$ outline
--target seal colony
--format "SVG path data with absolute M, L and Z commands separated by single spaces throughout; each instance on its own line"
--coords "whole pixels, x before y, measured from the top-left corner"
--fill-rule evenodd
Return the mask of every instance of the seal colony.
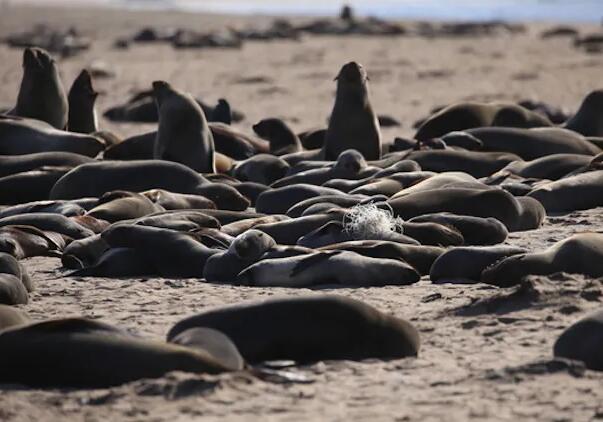
M 437 351 L 438 320 L 431 332 L 422 315 L 397 310 L 370 302 L 361 292 L 378 288 L 400 297 L 413 285 L 430 287 L 425 302 L 451 294 L 444 284 L 486 284 L 484 291 L 491 295 L 538 277 L 565 272 L 592 278 L 602 277 L 603 239 L 598 226 L 534 248 L 516 246 L 519 231 L 539 230 L 548 217 L 601 206 L 601 120 L 600 91 L 586 92 L 577 113 L 562 123 L 518 104 L 460 101 L 428 117 L 412 139 L 390 144 L 381 130 L 380 105 L 371 95 L 371 71 L 349 58 L 331 72 L 333 94 L 324 110 L 331 110 L 326 127 L 323 120 L 299 133 L 292 122 L 267 114 L 253 124 L 253 132 L 230 125 L 239 119 L 224 98 L 211 108 L 200 104 L 177 78 L 152 82 L 127 111 L 154 125 L 127 139 L 104 131 L 96 116 L 94 77 L 83 68 L 73 81 L 62 79 L 61 64 L 40 48 L 28 48 L 23 53 L 23 81 L 13 108 L 0 118 L 0 354 L 9 365 L 0 365 L 0 381 L 35 388 L 85 388 L 110 387 L 163 376 L 172 371 L 202 374 L 242 371 L 262 379 L 262 368 L 272 361 L 292 361 L 292 367 L 330 360 L 391 360 L 412 375 L 416 357 Z M 93 277 L 116 278 L 103 283 L 135 284 L 152 277 L 163 277 L 166 287 L 184 277 L 220 287 L 243 286 L 244 291 L 279 292 L 275 297 L 210 308 L 200 299 L 196 309 L 168 309 L 178 316 L 163 338 L 133 335 L 116 324 L 58 313 L 50 317 L 20 312 L 18 306 L 39 299 L 26 269 L 34 256 L 52 257 L 58 279 L 90 286 Z M 557 341 L 550 335 L 550 357 L 577 359 L 593 370 L 602 370 L 597 353 L 601 315 L 596 314 L 570 328 Z

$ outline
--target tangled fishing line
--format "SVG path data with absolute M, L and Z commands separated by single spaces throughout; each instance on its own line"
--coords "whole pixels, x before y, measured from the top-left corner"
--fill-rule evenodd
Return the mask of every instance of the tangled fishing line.
M 351 235 L 355 240 L 384 240 L 390 238 L 393 233 L 403 233 L 403 222 L 402 218 L 394 216 L 392 211 L 378 208 L 373 202 L 367 204 L 359 204 L 350 209 L 343 217 L 343 221 L 344 231 Z

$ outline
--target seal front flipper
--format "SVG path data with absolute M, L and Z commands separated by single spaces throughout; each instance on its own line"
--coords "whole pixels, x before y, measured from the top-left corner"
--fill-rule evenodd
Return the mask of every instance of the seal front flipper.
M 311 255 L 297 263 L 293 269 L 291 270 L 290 277 L 293 277 L 299 274 L 317 264 L 332 257 L 341 253 L 341 251 L 331 251 L 329 252 L 322 252 Z

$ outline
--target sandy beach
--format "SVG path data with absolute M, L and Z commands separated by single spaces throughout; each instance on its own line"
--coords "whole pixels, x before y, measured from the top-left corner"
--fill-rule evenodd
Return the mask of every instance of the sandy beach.
M 183 318 L 213 307 L 273 296 L 335 293 L 360 299 L 384 311 L 414 322 L 423 340 L 419 357 L 392 361 L 326 362 L 291 369 L 299 376 L 299 383 L 282 383 L 237 372 L 209 377 L 175 372 L 159 379 L 138 381 L 106 390 L 39 390 L 3 385 L 0 397 L 0 421 L 137 421 L 240 420 L 421 421 L 496 420 L 587 421 L 603 419 L 602 375 L 571 362 L 551 362 L 554 339 L 570 324 L 601 305 L 602 280 L 564 274 L 531 278 L 519 287 L 501 289 L 483 284 L 467 285 L 434 285 L 426 277 L 414 286 L 325 290 L 256 288 L 207 284 L 195 279 L 117 279 L 61 277 L 59 258 L 34 258 L 23 261 L 37 286 L 28 305 L 20 306 L 35 320 L 67 316 L 84 316 L 108 322 L 148 337 L 162 339 L 173 324 Z M 115 38 L 131 35 L 144 26 L 188 28 L 202 30 L 267 26 L 272 17 L 194 14 L 103 9 L 12 7 L 0 9 L 0 38 L 42 22 L 57 28 L 75 27 L 94 41 L 90 49 L 74 57 L 60 60 L 61 77 L 67 88 L 81 69 L 101 59 L 117 76 L 95 80 L 98 113 L 126 100 L 136 91 L 148 89 L 153 80 L 163 79 L 212 103 L 223 97 L 247 116 L 236 127 L 251 134 L 251 125 L 266 117 L 281 117 L 297 131 L 324 126 L 333 105 L 336 74 L 342 64 L 355 59 L 366 67 L 370 78 L 372 102 L 377 112 L 398 119 L 403 126 L 383 129 L 384 140 L 414 135 L 413 122 L 428 115 L 433 107 L 461 100 L 494 101 L 542 100 L 574 112 L 587 92 L 601 87 L 602 54 L 588 54 L 574 47 L 568 38 L 541 39 L 540 33 L 555 23 L 529 23 L 524 34 L 453 38 L 303 36 L 300 41 L 247 41 L 241 49 L 174 50 L 170 45 L 134 45 L 125 51 L 112 48 Z M 541 229 L 511 234 L 505 243 L 539 251 L 574 233 L 602 230 L 601 208 L 548 218 Z M 14 105 L 21 76 L 21 51 L 0 44 L 0 107 Z M 101 117 L 100 127 L 123 137 L 146 132 L 156 125 L 115 123 Z M 583 34 L 601 30 L 596 24 L 572 24 Z

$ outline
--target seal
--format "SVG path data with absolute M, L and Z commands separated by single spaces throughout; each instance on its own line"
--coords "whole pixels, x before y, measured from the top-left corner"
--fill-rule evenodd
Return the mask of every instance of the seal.
M 381 312 L 367 304 L 354 299 L 331 295 L 315 295 L 311 296 L 282 298 L 241 304 L 215 309 L 184 319 L 171 328 L 167 336 L 170 341 L 184 331 L 194 327 L 205 327 L 220 331 L 232 340 L 245 360 L 251 364 L 272 360 L 292 360 L 301 363 L 340 359 L 359 360 L 370 358 L 389 359 L 417 356 L 420 346 L 419 333 L 410 322 Z M 297 333 L 292 337 L 291 332 Z
M 9 305 L 26 304 L 29 300 L 28 291 L 34 290 L 31 281 L 24 269 L 14 257 L 6 253 L 0 253 L 0 304 Z
M 81 164 L 93 161 L 91 158 L 83 155 L 67 152 L 41 152 L 39 153 L 16 155 L 6 155 L 0 156 L 0 177 L 4 177 L 10 175 L 38 169 L 42 167 L 75 167 Z
M 392 199 L 415 193 L 444 188 L 450 185 L 460 183 L 476 183 L 477 181 L 475 178 L 463 172 L 443 172 L 445 173 L 434 174 L 434 175 L 423 180 L 419 181 L 404 189 L 397 194 L 393 195 Z M 488 186 L 483 185 L 485 189 Z
M 144 257 L 148 263 L 152 263 L 156 275 L 164 277 L 191 277 L 202 278 L 204 266 L 208 258 L 220 250 L 211 249 L 196 240 L 190 234 L 178 232 L 171 230 L 139 225 L 117 224 L 104 231 L 101 236 L 106 243 L 112 248 L 133 248 Z
M 11 327 L 28 324 L 30 321 L 30 317 L 21 310 L 12 306 L 0 304 L 0 331 L 4 330 Z
M 434 261 L 429 273 L 432 283 L 467 283 L 471 284 L 480 282 L 482 271 L 491 265 L 502 259 L 515 255 L 525 253 L 526 249 L 507 246 L 482 246 L 478 247 L 472 246 L 466 246 L 451 248 L 442 254 Z
M 144 226 L 148 226 L 167 229 L 184 232 L 193 232 L 205 228 L 220 229 L 221 225 L 217 219 L 205 213 L 204 210 L 176 210 L 168 211 L 158 212 L 132 220 L 131 223 Z
M 238 284 L 261 287 L 308 287 L 326 284 L 333 284 L 361 287 L 396 285 L 409 285 L 419 281 L 420 275 L 414 268 L 405 262 L 398 260 L 366 257 L 353 252 L 343 251 L 329 251 L 300 255 L 284 258 L 265 259 L 248 267 L 238 275 L 236 280 Z
M 74 81 L 69 91 L 68 96 L 69 109 L 67 127 L 70 132 L 74 132 L 88 134 L 98 131 L 98 121 L 95 107 L 95 103 L 98 93 L 94 90 L 90 73 L 84 68 Z
M 186 165 L 196 171 L 207 173 L 215 173 L 214 155 L 215 151 L 212 134 L 209 128 L 203 111 L 192 97 L 173 88 L 165 81 L 155 81 L 152 86 L 159 113 L 159 123 L 154 150 L 154 158 L 178 162 Z
M 500 261 L 485 269 L 482 273 L 482 282 L 502 287 L 507 287 L 518 283 L 525 277 L 529 275 L 547 275 L 559 272 L 581 274 L 593 277 L 603 277 L 603 234 L 595 233 L 579 233 L 559 242 L 542 252 L 514 255 Z
M 337 90 L 335 103 L 331 114 L 322 152 L 326 160 L 335 160 L 341 152 L 350 149 L 358 150 L 367 160 L 377 160 L 381 158 L 381 134 L 378 119 L 370 103 L 367 73 L 361 65 L 355 62 L 349 62 L 342 67 L 337 77 Z
M 261 213 L 274 214 L 285 214 L 289 208 L 303 200 L 319 196 L 344 194 L 340 190 L 307 184 L 296 184 L 269 190 L 259 195 L 256 202 L 256 210 Z
M 575 115 L 568 120 L 563 126 L 565 128 L 581 134 L 588 137 L 603 137 L 603 123 L 601 120 L 601 116 L 600 111 L 603 107 L 603 90 L 594 90 L 586 96 Z
M 95 234 L 86 238 L 75 240 L 65 247 L 61 256 L 61 262 L 65 268 L 74 269 L 80 269 L 92 266 L 97 263 L 103 254 L 109 249 L 109 245 L 105 242 L 99 234 Z
M 43 200 L 47 200 L 50 192 L 56 181 L 72 169 L 71 168 L 57 167 L 41 167 L 41 168 L 11 175 L 0 178 L 0 204 L 11 205 Z
M 263 232 L 271 236 L 280 245 L 296 245 L 298 240 L 303 236 L 331 221 L 341 221 L 344 214 L 344 210 L 332 210 L 325 213 L 306 216 L 270 223 L 266 223 L 255 225 L 254 228 Z
M 290 220 L 290 218 L 286 216 L 282 215 L 268 215 L 268 216 L 248 218 L 230 223 L 222 226 L 221 231 L 229 235 L 233 236 L 237 236 L 254 227 L 257 225 L 262 224 L 272 223 L 281 221 Z
M 257 154 L 243 161 L 237 163 L 234 168 L 232 173 L 235 178 L 242 181 L 249 181 L 269 185 L 285 176 L 290 167 L 289 164 L 280 158 L 269 154 Z
M 138 193 L 123 191 L 113 191 L 106 193 L 99 198 L 98 205 L 89 211 L 87 215 L 113 223 L 117 221 L 139 218 L 157 212 L 164 211 L 164 208 L 154 203 L 144 195 Z
M 14 215 L 0 219 L 0 227 L 15 225 L 32 226 L 44 231 L 54 232 L 75 239 L 80 239 L 95 234 L 90 230 L 77 223 L 73 220 L 60 214 L 46 213 L 30 213 L 28 214 Z
M 211 256 L 206 262 L 203 275 L 206 280 L 212 282 L 233 282 L 239 273 L 247 267 L 259 261 L 264 253 L 276 246 L 276 241 L 264 232 L 258 230 L 250 229 L 235 238 L 226 251 L 217 253 Z
M 439 138 L 451 132 L 483 127 L 496 126 L 527 128 L 552 126 L 551 122 L 544 116 L 513 103 L 494 103 L 462 102 L 445 107 L 426 119 L 419 127 L 414 138 L 420 141 L 428 141 L 432 139 Z
M 577 210 L 582 210 L 595 208 L 603 205 L 603 170 L 590 171 L 592 172 L 583 173 L 538 185 L 530 192 L 528 193 L 528 197 L 538 200 L 544 207 L 547 213 L 566 212 Z
M 491 217 L 485 218 L 463 215 L 458 215 L 450 213 L 437 213 L 418 216 L 410 219 L 408 223 L 423 222 L 435 222 L 447 226 L 453 227 L 460 232 L 464 240 L 464 245 L 492 245 L 504 242 L 508 235 L 508 229 L 498 220 Z
M 144 378 L 158 378 L 171 371 L 214 374 L 227 371 L 228 367 L 221 363 L 219 357 L 214 357 L 207 351 L 142 339 L 101 322 L 78 318 L 50 320 L 10 328 L 0 332 L 0 347 L 3 351 L 3 355 L 12 365 L 4 365 L 0 370 L 0 382 L 21 384 L 32 387 L 53 387 L 92 388 L 109 387 Z M 115 366 L 116 361 L 123 365 L 118 371 Z M 38 347 L 45 352 L 40 355 Z M 69 359 L 64 358 L 68 350 Z
M 46 123 L 32 119 L 0 115 L 0 137 L 2 141 L 0 145 L 0 155 L 20 155 L 47 152 L 70 152 L 90 157 L 94 157 L 105 148 L 105 141 L 96 136 L 85 134 L 72 133 L 56 129 Z
M 190 209 L 216 209 L 216 204 L 209 199 L 201 195 L 183 194 L 176 193 L 161 189 L 152 189 L 141 193 L 157 205 L 167 210 Z
M 552 154 L 529 161 L 525 161 L 521 160 L 510 163 L 500 170 L 500 174 L 511 174 L 520 176 L 526 178 L 557 180 L 577 170 L 589 165 L 593 157 L 589 155 L 577 154 Z M 498 175 L 494 174 L 491 176 L 495 177 Z
M 63 248 L 62 239 L 58 239 L 50 234 L 31 226 L 10 225 L 8 226 L 0 227 L 0 252 L 4 252 L 10 254 L 18 260 L 35 256 L 60 256 L 60 252 Z
M 245 362 L 240 353 L 234 344 L 227 336 L 220 332 L 211 328 L 195 327 L 183 331 L 170 340 L 171 343 L 194 349 L 199 349 L 202 351 L 207 352 L 214 357 L 219 358 L 221 364 L 231 371 L 242 371 L 245 367 Z
M 147 263 L 144 255 L 136 249 L 130 248 L 122 248 L 118 247 L 108 249 L 102 253 L 96 262 L 89 266 L 84 266 L 67 275 L 70 277 L 105 277 L 109 278 L 138 277 L 154 276 L 156 274 L 154 265 Z M 67 260 L 74 266 L 78 266 L 84 262 Z
M 599 309 L 593 313 L 581 319 L 565 329 L 557 339 L 554 345 L 553 352 L 554 356 L 582 362 L 589 369 L 597 371 L 603 371 L 603 359 L 601 356 L 600 351 L 603 346 L 603 338 L 601 333 L 603 332 L 603 310 Z
M 9 114 L 22 117 L 26 117 L 43 121 L 58 129 L 63 129 L 67 126 L 68 110 L 68 101 L 61 81 L 56 63 L 48 52 L 40 48 L 31 47 L 24 50 L 23 57 L 23 75 L 15 108 Z
M 286 123 L 282 119 L 274 118 L 268 118 L 260 121 L 252 126 L 253 129 L 256 134 L 261 137 L 268 140 L 270 145 L 270 153 L 277 156 L 299 152 L 303 150 L 300 139 Z

